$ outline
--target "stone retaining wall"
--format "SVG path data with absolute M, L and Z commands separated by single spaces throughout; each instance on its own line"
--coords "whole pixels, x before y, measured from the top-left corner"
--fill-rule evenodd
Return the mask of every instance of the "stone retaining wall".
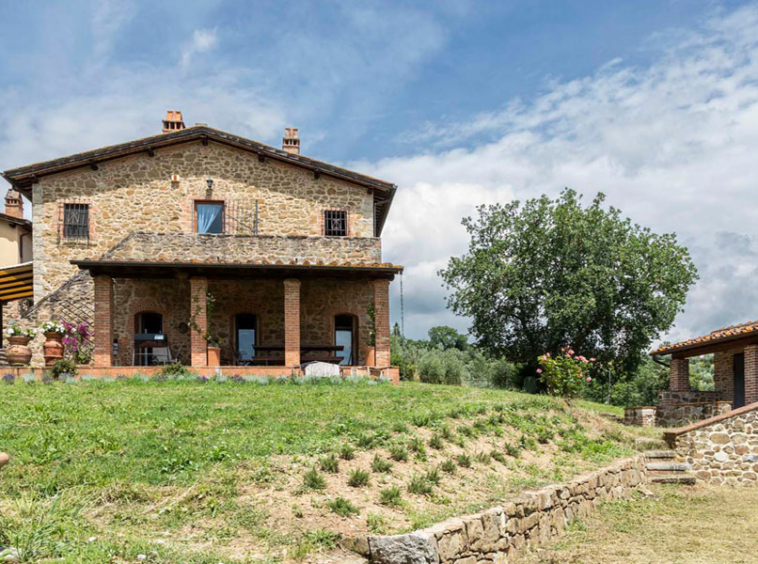
M 429 528 L 402 535 L 388 536 L 372 536 L 356 542 L 356 548 L 373 564 L 497 564 L 506 562 L 529 547 L 533 547 L 561 534 L 567 525 L 576 518 L 586 516 L 600 503 L 607 500 L 625 498 L 638 486 L 647 483 L 648 478 L 643 455 L 620 461 L 607 468 L 583 475 L 566 484 L 549 486 L 538 490 L 524 493 L 512 501 L 480 513 L 445 521 Z
M 659 406 L 656 412 L 656 425 L 662 427 L 677 427 L 708 419 L 731 411 L 731 404 L 728 402 L 716 401 L 717 402 L 690 403 L 677 405 Z
M 624 415 L 624 424 L 631 426 L 656 426 L 656 406 L 636 406 L 634 407 L 626 407 Z
M 725 414 L 685 427 L 664 433 L 664 437 L 669 445 L 675 450 L 679 461 L 688 463 L 698 479 L 707 483 L 739 486 L 746 485 L 753 486 L 758 485 L 758 402 Z

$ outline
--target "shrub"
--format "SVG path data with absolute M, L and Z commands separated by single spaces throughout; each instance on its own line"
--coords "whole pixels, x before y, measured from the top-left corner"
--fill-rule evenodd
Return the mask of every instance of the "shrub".
M 382 458 L 377 454 L 374 458 L 372 462 L 372 470 L 377 473 L 387 473 L 391 471 L 392 465 L 388 460 Z
M 428 383 L 454 385 L 460 385 L 468 376 L 468 372 L 464 360 L 465 354 L 456 349 L 443 350 L 435 348 L 427 351 L 421 358 L 418 364 L 418 373 L 421 381 Z
M 407 488 L 410 493 L 418 495 L 427 495 L 431 493 L 434 486 L 427 480 L 426 476 L 417 474 L 411 478 Z
M 162 366 L 160 370 L 157 375 L 158 378 L 164 379 L 173 377 L 184 376 L 191 376 L 192 374 L 190 368 L 184 365 L 181 362 L 177 361 L 172 363 Z
M 339 462 L 336 456 L 332 453 L 320 459 L 320 466 L 321 470 L 326 472 L 333 473 L 338 473 L 339 469 Z
M 363 487 L 368 485 L 370 477 L 369 473 L 363 470 L 359 469 L 355 469 L 350 473 L 347 484 L 351 487 Z
M 348 444 L 344 444 L 340 449 L 339 454 L 340 458 L 347 461 L 354 459 L 355 455 L 355 450 L 352 446 Z
M 392 459 L 399 462 L 406 462 L 408 459 L 408 451 L 404 446 L 400 445 L 391 445 L 388 450 Z
M 322 490 L 326 488 L 326 483 L 323 477 L 318 472 L 315 467 L 307 472 L 304 476 L 304 488 L 311 490 Z
M 550 394 L 567 398 L 576 397 L 591 380 L 587 374 L 595 359 L 588 359 L 575 353 L 570 347 L 563 347 L 560 354 L 552 357 L 549 352 L 537 358 L 540 367 L 537 371 Z
M 343 517 L 349 517 L 359 513 L 359 511 L 356 507 L 351 504 L 349 500 L 341 497 L 337 497 L 332 501 L 327 504 L 327 505 L 334 513 Z
M 9 384 L 13 384 L 15 381 L 15 375 L 12 373 L 7 373 L 3 375 L 2 379 L 3 383 Z
M 71 359 L 59 359 L 54 362 L 50 369 L 51 374 L 54 379 L 60 379 L 61 375 L 67 374 L 74 377 L 78 374 L 78 365 Z
M 380 491 L 380 504 L 388 506 L 395 507 L 401 505 L 402 499 L 402 493 L 400 489 L 396 485 L 391 487 Z

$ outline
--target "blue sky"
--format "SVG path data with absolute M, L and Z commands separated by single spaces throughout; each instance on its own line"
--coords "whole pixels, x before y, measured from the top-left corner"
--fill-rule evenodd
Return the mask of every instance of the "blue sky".
M 758 7 L 757 3 L 698 0 L 435 2 L 218 1 L 196 2 L 23 2 L 0 1 L 0 170 L 158 132 L 165 109 L 181 109 L 189 123 L 201 122 L 278 146 L 285 124 L 300 127 L 304 154 L 381 176 L 400 185 L 399 194 L 385 232 L 385 258 L 408 266 L 404 279 L 407 334 L 421 337 L 432 324 L 447 323 L 464 330 L 467 322 L 448 314 L 437 274 L 450 255 L 464 252 L 467 241 L 458 221 L 478 204 L 557 193 L 567 184 L 590 197 L 600 189 L 633 220 L 660 231 L 675 231 L 691 249 L 702 276 L 670 337 L 675 338 L 755 317 L 754 256 L 758 256 L 755 149 L 758 138 Z M 393 286 L 395 319 L 399 284 Z

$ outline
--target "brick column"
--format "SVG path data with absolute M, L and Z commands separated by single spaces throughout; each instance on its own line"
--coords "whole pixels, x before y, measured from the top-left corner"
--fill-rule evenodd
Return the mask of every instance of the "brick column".
M 375 328 L 375 365 L 382 368 L 390 366 L 390 322 L 389 299 L 389 280 L 373 280 Z
M 744 359 L 745 363 L 744 370 L 745 396 L 745 406 L 758 401 L 758 345 L 753 344 L 745 347 L 744 352 Z
M 94 277 L 94 366 L 99 367 L 112 367 L 113 335 L 112 323 L 113 305 L 113 294 L 112 277 L 104 275 Z
M 670 371 L 670 378 L 669 391 L 690 391 L 689 372 L 689 360 L 675 358 L 671 360 Z
M 190 315 L 193 316 L 196 327 L 190 327 L 191 341 L 191 367 L 203 367 L 207 366 L 207 343 L 204 336 L 208 331 L 206 310 L 207 306 L 207 292 L 208 286 L 207 279 L 203 277 L 192 277 L 189 279 L 190 289 Z
M 300 365 L 300 288 L 301 284 L 299 279 L 286 279 L 284 282 L 284 319 L 285 341 L 285 365 L 289 367 Z

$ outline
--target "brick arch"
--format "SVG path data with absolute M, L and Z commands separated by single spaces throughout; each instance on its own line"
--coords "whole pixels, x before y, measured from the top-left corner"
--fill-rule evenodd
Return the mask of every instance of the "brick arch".
M 169 312 L 166 306 L 153 297 L 143 297 L 133 300 L 130 304 L 127 311 L 127 336 L 119 335 L 118 339 L 119 349 L 119 359 L 122 365 L 132 365 L 134 357 L 134 338 L 137 328 L 136 318 L 138 314 L 146 312 L 160 314 L 163 319 L 163 330 L 173 354 L 177 354 L 172 346 L 174 344 L 174 340 L 180 338 L 177 329 L 171 326 L 169 322 Z

